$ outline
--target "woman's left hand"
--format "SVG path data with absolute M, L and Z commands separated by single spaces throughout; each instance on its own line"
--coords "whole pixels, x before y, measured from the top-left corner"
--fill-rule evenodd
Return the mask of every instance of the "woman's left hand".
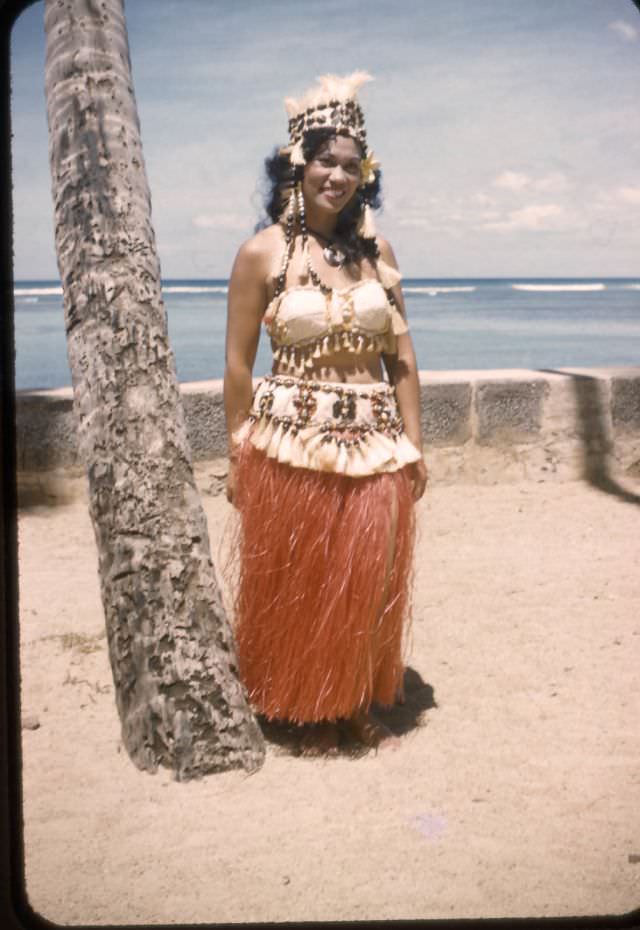
M 424 458 L 420 458 L 419 460 L 413 463 L 411 477 L 413 488 L 413 495 L 414 501 L 418 501 L 424 494 L 428 480 L 428 470 Z

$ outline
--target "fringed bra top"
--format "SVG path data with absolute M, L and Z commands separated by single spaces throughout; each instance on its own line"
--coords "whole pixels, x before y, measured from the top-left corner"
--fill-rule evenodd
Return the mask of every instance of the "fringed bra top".
M 310 275 L 301 275 L 304 281 L 287 288 L 283 286 L 289 256 L 285 256 L 279 270 L 275 268 L 273 277 L 281 286 L 267 308 L 263 320 L 272 341 L 274 357 L 286 370 L 262 379 L 256 390 L 249 416 L 232 438 L 239 446 L 246 440 L 269 457 L 289 466 L 360 477 L 398 470 L 419 459 L 421 455 L 406 435 L 393 387 L 387 382 L 344 383 L 316 381 L 313 377 L 314 360 L 341 351 L 360 353 L 373 351 L 396 354 L 398 336 L 409 328 L 395 304 L 391 288 L 400 281 L 401 273 L 378 258 L 375 264 L 377 278 L 365 278 L 345 288 L 319 287 L 309 282 Z
M 299 284 L 285 289 L 271 301 L 262 320 L 272 341 L 275 360 L 284 364 L 290 371 L 298 373 L 314 367 L 314 360 L 341 351 L 356 353 L 376 351 L 392 354 L 396 353 L 396 336 L 407 331 L 407 324 L 395 305 L 388 299 L 387 290 L 400 280 L 399 272 L 379 260 L 377 264 L 378 278 L 363 279 L 346 288 L 332 289 L 328 294 L 312 284 Z

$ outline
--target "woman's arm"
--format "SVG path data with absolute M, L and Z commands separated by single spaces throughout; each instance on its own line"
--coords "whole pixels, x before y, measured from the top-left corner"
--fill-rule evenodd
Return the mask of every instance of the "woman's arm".
M 384 362 L 391 382 L 394 386 L 400 413 L 403 420 L 406 434 L 416 448 L 422 453 L 423 446 L 421 422 L 420 388 L 415 353 L 410 332 L 397 335 L 397 353 L 393 355 L 384 355 Z M 427 481 L 427 469 L 423 457 L 413 465 L 414 498 L 418 500 L 424 493 Z M 377 237 L 381 259 L 394 268 L 399 268 L 392 249 L 387 240 Z M 404 301 L 400 284 L 393 286 L 392 292 L 399 312 L 406 318 Z
M 223 395 L 228 436 L 230 466 L 227 487 L 227 498 L 232 502 L 235 488 L 235 467 L 232 436 L 249 415 L 253 397 L 252 374 L 259 340 L 261 320 L 267 304 L 267 271 L 268 259 L 264 249 L 255 237 L 242 245 L 237 254 L 229 282 Z

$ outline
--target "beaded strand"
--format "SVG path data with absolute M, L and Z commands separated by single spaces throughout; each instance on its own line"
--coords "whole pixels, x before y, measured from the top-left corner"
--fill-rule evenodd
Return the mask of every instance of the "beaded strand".
M 285 231 L 285 249 L 279 274 L 277 279 L 274 298 L 280 295 L 285 289 L 287 271 L 293 254 L 295 241 L 295 228 L 296 212 L 299 221 L 302 239 L 302 252 L 305 257 L 305 263 L 308 276 L 311 281 L 325 296 L 332 295 L 334 289 L 323 282 L 320 276 L 312 265 L 309 246 L 309 236 L 306 224 L 306 218 L 302 186 L 299 181 L 291 193 L 287 209 Z M 397 302 L 390 287 L 384 289 L 390 305 L 397 308 Z

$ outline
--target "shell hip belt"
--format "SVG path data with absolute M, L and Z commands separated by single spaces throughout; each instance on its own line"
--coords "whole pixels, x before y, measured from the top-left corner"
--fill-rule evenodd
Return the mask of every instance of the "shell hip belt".
M 362 477 L 374 474 L 396 471 L 420 458 L 420 453 L 405 434 L 393 387 L 386 382 L 362 383 L 348 383 L 325 382 L 280 375 L 266 376 L 256 388 L 249 417 L 234 435 L 234 442 L 248 441 L 268 456 L 290 466 Z

